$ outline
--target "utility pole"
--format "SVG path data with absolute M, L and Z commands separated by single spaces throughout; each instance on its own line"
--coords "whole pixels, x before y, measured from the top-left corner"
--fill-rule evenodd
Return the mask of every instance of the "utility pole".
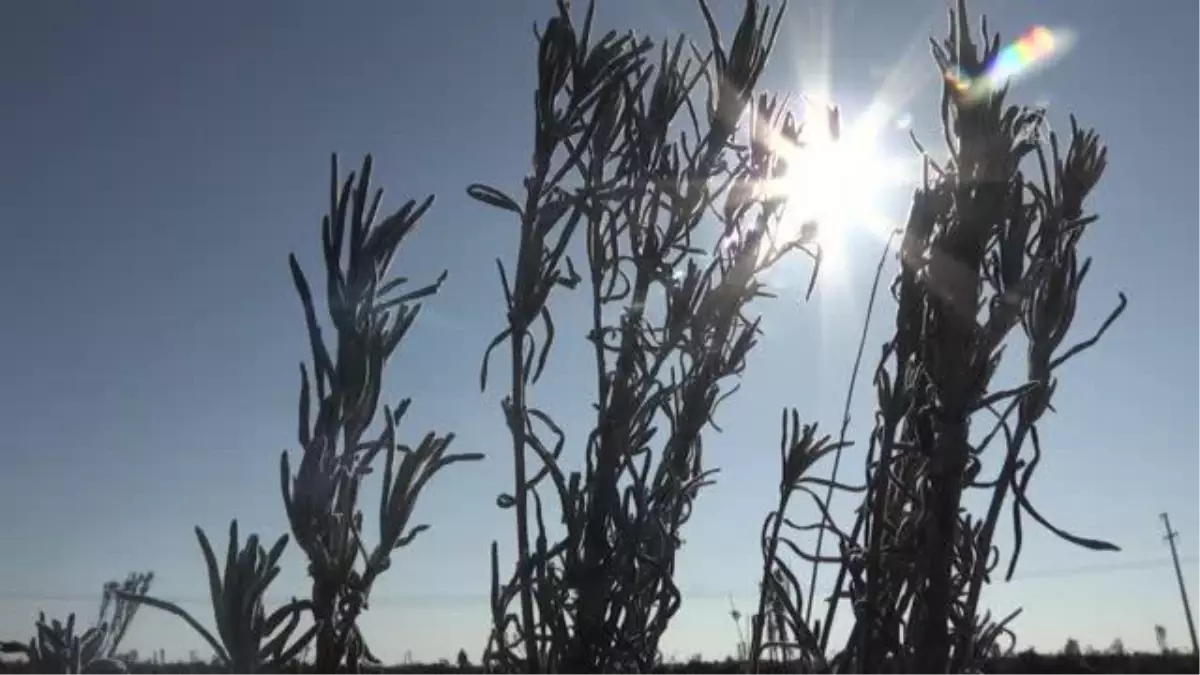
M 1166 532 L 1165 538 L 1170 546 L 1181 597 L 1183 604 L 1190 636 L 1193 647 L 1193 654 L 1200 654 L 1200 645 L 1197 640 L 1197 634 L 1188 598 L 1176 547 L 1176 540 L 1179 533 L 1171 529 L 1168 514 L 1164 512 L 1160 516 L 1163 521 Z

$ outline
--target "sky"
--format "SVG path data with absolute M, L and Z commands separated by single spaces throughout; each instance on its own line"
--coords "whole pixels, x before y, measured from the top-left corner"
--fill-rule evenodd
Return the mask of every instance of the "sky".
M 438 475 L 421 499 L 415 519 L 434 526 L 402 552 L 376 589 L 362 628 L 383 660 L 451 658 L 462 647 L 475 659 L 487 637 L 488 546 L 498 538 L 506 571 L 512 561 L 511 520 L 493 501 L 512 479 L 498 388 L 478 391 L 479 358 L 504 318 L 493 258 L 514 259 L 515 223 L 465 196 L 466 185 L 480 181 L 516 192 L 529 162 L 536 48 L 530 26 L 553 12 L 551 0 L 400 2 L 157 3 L 147 0 L 61 5 L 28 1 L 0 3 L 0 229 L 0 428 L 4 428 L 0 497 L 0 637 L 28 639 L 36 613 L 94 615 L 102 584 L 133 570 L 155 570 L 154 594 L 178 601 L 211 626 L 204 566 L 191 528 L 199 524 L 223 547 L 229 520 L 270 540 L 287 531 L 277 481 L 280 451 L 295 451 L 297 368 L 307 351 L 301 312 L 285 264 L 294 250 L 310 276 L 320 274 L 318 232 L 326 204 L 330 152 L 349 170 L 372 152 L 386 207 L 434 193 L 438 201 L 400 253 L 398 268 L 417 281 L 451 273 L 390 366 L 385 398 L 414 397 L 404 431 L 414 441 L 428 429 L 456 432 L 455 448 L 488 456 Z M 1032 492 L 1041 511 L 1072 532 L 1115 541 L 1120 553 L 1084 552 L 1028 523 L 1021 566 L 1012 582 L 993 585 L 983 599 L 997 613 L 1025 607 L 1016 625 L 1021 646 L 1058 650 L 1070 636 L 1101 649 L 1119 637 L 1128 648 L 1153 649 L 1156 623 L 1178 648 L 1187 645 L 1185 622 L 1159 514 L 1168 511 L 1179 539 L 1186 588 L 1198 597 L 1197 317 L 1196 2 L 1105 0 L 989 0 L 970 3 L 1008 38 L 1040 23 L 1075 34 L 1073 50 L 1014 87 L 1015 101 L 1050 104 L 1054 128 L 1067 128 L 1069 111 L 1102 133 L 1111 163 L 1090 207 L 1101 216 L 1083 245 L 1095 260 L 1076 319 L 1076 337 L 1090 335 L 1124 290 L 1130 308 L 1101 343 L 1062 371 L 1054 416 L 1042 425 L 1046 454 Z M 778 418 L 785 405 L 835 431 L 880 242 L 869 230 L 846 227 L 843 264 L 803 303 L 804 262 L 773 277 L 782 295 L 759 305 L 766 333 L 738 392 L 720 411 L 725 433 L 708 437 L 706 457 L 722 474 L 698 501 L 678 565 L 684 605 L 661 645 L 666 656 L 722 657 L 735 649 L 730 604 L 749 613 L 761 565 L 756 540 L 777 483 Z M 946 34 L 944 0 L 793 2 L 763 84 L 772 90 L 830 95 L 849 121 L 884 110 L 879 154 L 912 159 L 903 121 L 930 146 L 938 145 L 937 76 L 926 38 Z M 591 400 L 582 332 L 559 326 L 560 349 L 532 397 L 563 424 L 579 449 Z M 603 0 L 599 24 L 662 36 L 704 36 L 698 8 L 688 1 Z M 202 644 L 181 621 L 146 608 L 135 621 L 124 646 L 181 659 Z M 862 456 L 872 397 L 865 376 L 857 394 L 847 466 Z M 271 599 L 307 592 L 301 555 L 290 548 Z M 895 222 L 905 217 L 909 189 L 894 185 L 871 196 L 877 210 Z M 880 319 L 870 332 L 866 362 L 873 363 L 887 327 Z M 718 18 L 731 36 L 738 3 L 716 2 Z M 569 317 L 585 298 L 564 294 L 556 302 Z

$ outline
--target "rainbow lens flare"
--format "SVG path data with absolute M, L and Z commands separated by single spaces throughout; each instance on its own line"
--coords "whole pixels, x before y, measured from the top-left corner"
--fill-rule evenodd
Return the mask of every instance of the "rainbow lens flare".
M 1044 64 L 1053 56 L 1059 55 L 1065 51 L 1069 36 L 1065 33 L 1052 30 L 1046 26 L 1038 25 L 1030 29 L 1014 41 L 1000 49 L 983 72 L 972 78 L 958 68 L 946 73 L 946 78 L 957 91 L 968 98 L 979 98 L 997 89 L 1016 76 L 1028 73 L 1036 66 Z

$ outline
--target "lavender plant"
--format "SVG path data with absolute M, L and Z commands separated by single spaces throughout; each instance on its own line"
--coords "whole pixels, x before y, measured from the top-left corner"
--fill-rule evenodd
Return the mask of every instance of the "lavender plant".
M 262 598 L 280 570 L 277 564 L 289 539 L 285 534 L 267 552 L 252 534 L 239 551 L 236 521 L 232 521 L 223 577 L 205 533 L 195 530 L 207 564 L 216 636 L 174 603 L 148 597 L 121 596 L 165 610 L 183 619 L 209 643 L 222 666 L 233 672 L 266 672 L 282 669 L 315 640 L 318 672 L 357 671 L 377 662 L 356 625 L 377 578 L 390 567 L 393 552 L 411 543 L 428 525 L 409 526 L 416 502 L 426 484 L 441 469 L 456 462 L 482 459 L 481 454 L 447 454 L 453 435 L 427 433 L 416 448 L 398 442 L 397 430 L 412 400 L 404 399 L 393 409 L 383 406 L 382 429 L 374 439 L 366 436 L 379 411 L 383 369 L 417 318 L 422 299 L 435 294 L 446 277 L 445 272 L 432 284 L 402 293 L 406 277 L 387 278 L 398 248 L 433 202 L 431 196 L 418 205 L 410 200 L 394 214 L 376 221 L 383 191 L 369 192 L 372 159 L 368 154 L 357 177 L 353 172 L 339 187 L 337 157 L 333 156 L 329 214 L 323 220 L 322 239 L 326 278 L 326 305 L 337 340 L 332 349 L 325 343 L 310 285 L 294 255 L 288 257 L 292 278 L 303 308 L 312 356 L 312 378 L 302 362 L 298 432 L 302 455 L 294 475 L 286 450 L 280 460 L 281 491 L 292 534 L 307 557 L 312 585 L 311 598 L 289 602 L 266 615 Z M 363 534 L 363 516 L 358 499 L 364 477 L 371 473 L 381 452 L 385 461 L 378 516 L 379 540 L 370 548 Z M 311 614 L 313 626 L 288 644 L 304 612 Z
M 28 643 L 12 642 L 0 642 L 0 653 L 19 654 L 25 656 L 34 672 L 45 673 L 115 673 L 126 672 L 126 666 L 117 656 L 117 650 L 137 610 L 139 600 L 146 594 L 153 579 L 153 573 L 130 573 L 123 583 L 112 581 L 105 584 L 96 623 L 79 634 L 76 633 L 76 619 L 74 613 L 69 614 L 65 623 L 55 619 L 47 622 L 44 612 L 40 614 L 35 626 L 37 633 Z
M 508 672 L 648 672 L 654 665 L 660 638 L 682 602 L 673 580 L 676 553 L 695 498 L 716 472 L 704 466 L 701 443 L 721 401 L 733 393 L 759 332 L 759 319 L 745 315 L 751 300 L 768 295 L 760 276 L 791 251 L 803 250 L 819 262 L 813 227 L 784 228 L 786 193 L 771 188 L 786 177 L 788 157 L 781 149 L 801 146 L 801 125 L 777 97 L 754 94 L 782 17 L 749 0 L 728 51 L 706 3 L 700 2 L 712 43 L 707 54 L 680 38 L 660 45 L 631 33 L 593 38 L 594 5 L 590 3 L 578 30 L 564 1 L 539 36 L 533 165 L 521 203 L 495 188 L 476 183 L 467 190 L 473 198 L 511 214 L 521 223 L 515 270 L 497 261 L 507 310 L 507 325 L 486 349 L 480 381 L 485 389 L 491 352 L 507 341 L 510 353 L 509 392 L 501 405 L 513 440 L 514 492 L 499 495 L 498 506 L 516 511 L 517 562 L 511 577 L 501 582 L 497 544 L 492 544 L 492 635 L 484 658 L 490 669 Z M 532 392 L 548 361 L 556 332 L 549 301 L 556 288 L 575 289 L 586 278 L 577 272 L 570 253 L 574 235 L 582 233 L 591 315 L 587 338 L 592 347 L 597 388 L 594 425 L 583 448 L 583 470 L 573 470 L 564 459 L 565 434 L 549 414 L 532 403 Z M 549 482 L 565 532 L 549 531 L 541 487 Z M 702 247 L 704 216 L 711 213 L 721 233 L 710 252 Z M 708 86 L 703 108 L 698 110 L 696 91 L 702 80 Z M 749 132 L 739 138 L 742 117 L 749 116 Z
M 237 523 L 236 519 L 230 523 L 229 541 L 223 575 L 208 539 L 201 528 L 196 527 L 195 532 L 206 562 L 214 619 L 217 630 L 216 636 L 177 604 L 145 595 L 132 595 L 117 590 L 118 597 L 168 612 L 182 619 L 212 647 L 216 663 L 228 673 L 279 672 L 310 643 L 316 631 L 315 624 L 289 644 L 303 614 L 310 606 L 310 602 L 294 600 L 276 609 L 268 617 L 264 607 L 264 595 L 281 570 L 277 563 L 289 540 L 286 535 L 280 537 L 268 552 L 259 543 L 257 535 L 250 535 L 239 550 Z
M 787 570 L 788 623 L 807 669 L 861 672 L 971 672 L 979 669 L 1016 614 L 998 620 L 978 612 L 979 593 L 1000 562 L 994 538 L 1002 509 L 1009 503 L 1015 540 L 1006 575 L 1011 578 L 1020 550 L 1025 515 L 1068 542 L 1094 550 L 1117 550 L 1111 543 L 1075 535 L 1051 523 L 1030 503 L 1029 482 L 1043 455 L 1038 430 L 1057 385 L 1057 373 L 1065 363 L 1094 345 L 1125 308 L 1125 295 L 1092 337 L 1064 349 L 1091 260 L 1080 261 L 1079 242 L 1097 216 L 1085 213 L 1083 204 L 1106 168 L 1106 151 L 1093 131 L 1079 128 L 1073 116 L 1065 157 L 1057 133 L 1046 133 L 1045 110 L 1005 105 L 1007 87 L 967 99 L 947 77 L 940 110 L 949 160 L 936 163 L 913 137 L 924 158 L 924 173 L 903 232 L 900 272 L 891 289 L 897 303 L 895 335 L 884 345 L 875 380 L 878 408 L 865 464 L 865 486 L 855 487 L 829 481 L 836 490 L 864 493 L 851 528 L 839 528 L 828 514 L 827 503 L 818 499 L 819 521 L 810 525 L 837 538 L 838 554 L 808 553 L 778 535 L 778 528 L 764 540 L 764 570 Z M 999 51 L 1001 40 L 982 25 L 982 56 L 971 39 L 964 0 L 951 13 L 950 37 L 932 48 L 940 73 L 980 74 Z M 812 602 L 801 612 L 804 591 L 778 551 L 781 544 L 801 560 L 837 566 L 837 575 L 823 622 L 811 622 Z M 1018 326 L 1025 339 L 1024 382 L 1008 389 L 993 382 L 1005 350 Z M 831 446 L 814 443 L 808 428 L 790 453 L 805 469 L 794 473 L 785 461 L 784 483 L 801 484 L 816 457 Z M 851 603 L 850 635 L 827 663 L 832 621 L 843 600 Z M 980 515 L 969 512 L 962 497 L 972 489 L 988 493 L 988 510 Z M 992 479 L 983 478 L 985 450 L 999 442 L 999 467 Z M 987 431 L 972 437 L 972 421 Z
M 136 599 L 146 595 L 154 578 L 154 572 L 130 572 L 122 583 L 113 579 L 105 584 L 95 626 L 102 630 L 103 636 L 98 653 L 106 659 L 115 659 L 118 650 L 138 609 Z
M 294 475 L 285 451 L 280 464 L 281 489 L 292 533 L 309 561 L 312 592 L 309 605 L 316 628 L 316 668 L 319 672 L 354 671 L 375 661 L 358 628 L 357 619 L 367 606 L 375 580 L 390 567 L 393 552 L 411 543 L 428 525 L 409 525 L 417 500 L 426 484 L 440 469 L 457 462 L 481 459 L 482 454 L 447 454 L 453 435 L 426 434 L 415 448 L 398 442 L 397 430 L 412 400 L 404 399 L 394 409 L 383 405 L 382 430 L 374 439 L 365 435 L 379 412 L 384 367 L 416 320 L 421 307 L 420 300 L 435 294 L 446 277 L 444 272 L 435 283 L 404 292 L 406 277 L 387 278 L 390 266 L 400 246 L 433 202 L 432 195 L 419 204 L 411 200 L 393 214 L 376 221 L 383 190 L 370 191 L 371 156 L 367 156 L 357 177 L 352 172 L 339 189 L 337 159 L 333 158 L 329 213 L 323 220 L 322 239 L 326 277 L 326 305 L 337 340 L 331 349 L 323 339 L 311 288 L 294 255 L 289 258 L 293 281 L 302 303 L 312 352 L 312 377 L 302 363 L 298 429 L 301 457 Z M 363 478 L 370 473 L 380 452 L 385 458 L 378 519 L 378 541 L 370 548 L 363 535 L 363 517 L 358 500 Z

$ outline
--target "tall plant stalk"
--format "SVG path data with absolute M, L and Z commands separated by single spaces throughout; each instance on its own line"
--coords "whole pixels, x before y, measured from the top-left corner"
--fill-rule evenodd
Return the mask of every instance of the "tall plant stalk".
M 837 537 L 838 556 L 809 555 L 778 535 L 787 496 L 768 520 L 764 548 L 764 576 L 776 566 L 791 573 L 777 554 L 781 545 L 810 564 L 834 564 L 838 571 L 823 622 L 811 623 L 802 612 L 789 613 L 806 669 L 863 672 L 962 672 L 978 670 L 1017 614 L 997 620 L 978 612 L 979 594 L 1000 560 L 994 542 L 1001 509 L 1010 503 L 1015 541 L 1007 572 L 1011 578 L 1021 549 L 1023 516 L 1028 516 L 1069 542 L 1094 550 L 1116 550 L 1109 542 L 1076 536 L 1050 523 L 1030 502 L 1028 484 L 1042 453 L 1038 427 L 1050 406 L 1058 368 L 1096 343 L 1126 307 L 1124 295 L 1093 337 L 1062 350 L 1074 319 L 1078 295 L 1091 261 L 1079 262 L 1078 243 L 1096 217 L 1084 213 L 1084 202 L 1103 174 L 1107 155 L 1094 132 L 1078 128 L 1073 116 L 1067 154 L 1061 155 L 1058 134 L 1046 133 L 1045 110 L 1005 105 L 1007 88 L 966 92 L 960 83 L 984 71 L 1000 50 L 1000 38 L 982 28 L 982 55 L 970 37 L 963 0 L 951 13 L 951 37 L 932 46 L 939 72 L 946 74 L 941 111 L 948 161 L 937 163 L 912 139 L 924 157 L 924 179 L 915 194 L 900 250 L 900 272 L 892 288 L 896 304 L 895 334 L 884 345 L 875 377 L 878 410 L 865 461 L 866 483 L 862 488 L 829 482 L 836 491 L 865 491 L 851 529 L 839 529 L 828 517 L 829 497 L 817 501 L 819 521 L 796 529 L 818 529 Z M 993 382 L 1006 346 L 1017 326 L 1025 338 L 1025 380 L 1010 388 Z M 844 600 L 851 604 L 850 636 L 826 664 L 833 621 Z M 978 517 L 963 508 L 965 491 L 977 489 L 990 493 L 986 512 Z M 982 478 L 985 450 L 1000 438 L 1000 466 L 991 480 Z M 785 591 L 796 609 L 813 590 L 792 582 Z M 799 457 L 812 456 L 810 430 L 791 443 Z M 784 484 L 797 480 L 785 461 Z M 973 422 L 987 431 L 978 438 L 970 433 Z M 1021 457 L 1031 443 L 1032 457 Z
M 232 522 L 223 575 L 204 531 L 195 528 L 208 571 L 216 634 L 209 631 L 179 605 L 143 594 L 119 593 L 123 599 L 152 606 L 180 617 L 210 644 L 221 666 L 232 672 L 269 672 L 284 669 L 316 638 L 316 669 L 321 672 L 357 671 L 376 662 L 357 625 L 376 579 L 390 567 L 393 552 L 411 543 L 428 525 L 409 526 L 419 495 L 429 480 L 442 468 L 456 462 L 482 459 L 481 454 L 447 454 L 453 435 L 427 433 L 416 448 L 398 442 L 397 430 L 412 400 L 404 398 L 395 409 L 383 406 L 382 429 L 373 440 L 365 437 L 379 411 L 384 367 L 416 320 L 423 299 L 435 294 L 447 275 L 417 290 L 402 292 L 406 277 L 388 278 L 389 268 L 401 244 L 434 201 L 431 196 L 419 205 L 411 200 L 392 215 L 376 221 L 383 190 L 369 191 L 372 157 L 367 156 L 357 177 L 353 172 L 340 186 L 336 155 L 332 162 L 329 213 L 322 222 L 322 246 L 326 271 L 325 302 L 337 342 L 331 348 L 324 341 L 312 290 L 294 255 L 289 257 L 292 279 L 302 304 L 312 356 L 312 378 L 302 362 L 298 432 L 302 455 L 294 475 L 286 451 L 281 454 L 279 479 L 287 517 L 295 540 L 308 558 L 312 589 L 310 599 L 292 601 L 266 615 L 262 599 L 280 570 L 277 564 L 289 539 L 284 535 L 268 550 L 259 545 L 257 535 L 251 535 L 239 550 L 236 520 Z M 378 516 L 379 538 L 373 547 L 367 546 L 358 499 L 364 477 L 372 472 L 381 453 L 385 456 Z M 313 626 L 291 641 L 303 613 L 311 613 Z
M 353 173 L 339 186 L 336 156 L 331 171 L 330 210 L 321 227 L 326 278 L 326 307 L 337 339 L 332 350 L 324 342 L 310 286 L 294 255 L 289 258 L 293 281 L 302 303 L 312 352 L 312 378 L 302 363 L 298 431 L 302 457 L 294 475 L 286 451 L 281 456 L 279 482 L 294 539 L 309 559 L 309 574 L 312 579 L 311 609 L 316 627 L 316 667 L 319 672 L 352 671 L 375 661 L 357 625 L 376 579 L 390 567 L 392 552 L 409 544 L 427 525 L 409 526 L 417 499 L 428 481 L 447 464 L 483 458 L 480 454 L 446 454 L 454 435 L 427 433 L 415 448 L 399 443 L 396 431 L 412 400 L 404 398 L 395 409 L 383 405 L 382 430 L 373 440 L 365 437 L 379 411 L 384 367 L 416 320 L 423 299 L 436 293 L 446 276 L 444 272 L 434 284 L 404 292 L 405 277 L 388 278 L 389 268 L 399 247 L 434 201 L 430 196 L 419 205 L 412 199 L 395 213 L 376 221 L 383 190 L 369 191 L 372 158 L 367 155 L 357 176 Z M 386 456 L 379 504 L 378 541 L 370 548 L 363 535 L 363 519 L 358 500 L 363 477 L 371 472 L 380 453 Z
M 578 31 L 564 2 L 539 37 L 533 169 L 525 181 L 523 205 L 492 186 L 472 185 L 468 194 L 519 219 L 520 231 L 515 272 L 498 262 L 509 321 L 485 352 L 481 384 L 485 389 L 490 353 L 507 340 L 511 359 L 510 390 L 502 404 L 513 442 L 514 492 L 499 495 L 498 506 L 516 511 L 517 563 L 509 581 L 501 583 L 497 545 L 493 543 L 492 634 L 485 660 L 495 671 L 645 672 L 654 667 L 660 638 L 681 603 L 674 581 L 675 558 L 694 499 L 715 473 L 702 462 L 702 440 L 721 400 L 732 394 L 759 332 L 759 320 L 744 315 L 750 301 L 767 294 L 759 277 L 793 249 L 820 259 L 810 227 L 785 227 L 786 192 L 773 188 L 786 179 L 790 154 L 799 144 L 800 126 L 777 98 L 754 93 L 782 16 L 749 0 L 728 51 L 706 3 L 700 2 L 712 43 L 708 54 L 680 39 L 659 44 L 614 32 L 593 40 L 594 5 L 589 5 Z M 548 413 L 533 406 L 530 395 L 548 360 L 556 329 L 548 302 L 556 287 L 573 289 L 586 279 L 592 308 L 589 333 L 596 373 L 596 418 L 583 450 L 583 470 L 573 470 L 563 461 L 564 435 Z M 565 531 L 559 535 L 547 530 L 539 485 L 547 479 L 553 488 Z M 574 234 L 583 234 L 587 276 L 578 274 L 569 254 Z M 701 245 L 705 214 L 712 214 L 721 233 L 710 252 Z M 707 83 L 707 99 L 701 109 L 694 93 L 701 82 Z M 746 112 L 750 122 L 743 141 L 738 137 Z M 539 466 L 526 467 L 531 451 Z

